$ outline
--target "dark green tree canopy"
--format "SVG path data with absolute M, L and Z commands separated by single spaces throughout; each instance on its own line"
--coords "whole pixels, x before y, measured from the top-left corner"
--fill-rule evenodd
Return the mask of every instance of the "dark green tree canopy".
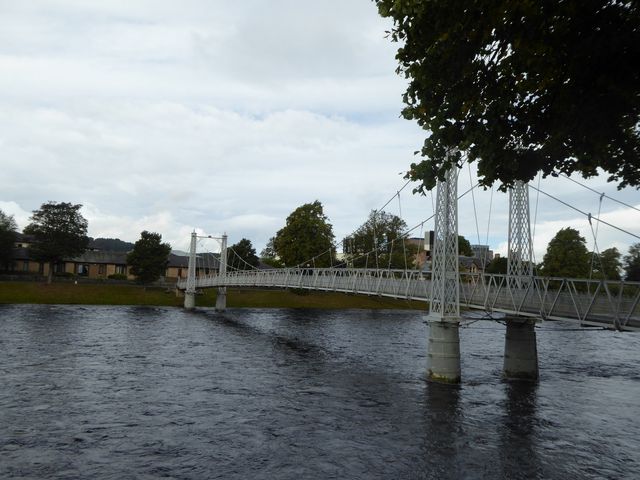
M 13 216 L 5 214 L 1 209 L 0 211 L 0 270 L 5 269 L 12 256 L 12 252 L 16 237 L 17 225 Z
M 260 261 L 274 268 L 280 268 L 284 266 L 284 265 L 277 255 L 274 245 L 275 237 L 271 237 L 268 242 L 264 249 L 260 252 Z
M 343 250 L 347 257 L 347 262 L 355 267 L 384 268 L 397 268 L 402 269 L 413 266 L 415 256 L 418 250 L 417 246 L 402 241 L 402 237 L 407 228 L 406 222 L 398 216 L 382 211 L 372 210 L 365 222 L 350 236 L 344 238 L 342 242 Z M 377 258 L 375 253 L 377 249 Z
M 452 163 L 460 163 L 460 153 L 448 158 L 447 151 L 466 152 L 469 161 L 477 161 L 480 184 L 487 186 L 499 181 L 504 189 L 517 180 L 529 181 L 540 171 L 547 175 L 579 173 L 585 177 L 596 175 L 598 166 L 609 174 L 609 181 L 619 182 L 618 187 L 631 186 L 640 187 L 640 21 L 640 1 L 572 0 L 545 2 L 500 0 L 496 1 L 374 0 L 381 16 L 393 18 L 394 25 L 389 37 L 401 44 L 397 53 L 398 69 L 410 82 L 405 94 L 403 116 L 416 122 L 430 133 L 419 153 L 426 159 L 411 165 L 407 177 L 420 182 L 419 191 L 433 188 Z
M 250 240 L 243 238 L 240 241 L 228 248 L 228 265 L 233 265 L 234 268 L 245 270 L 257 267 L 259 263 L 259 260 L 256 254 L 256 251 Z
M 108 251 L 123 252 L 127 252 L 133 249 L 134 244 L 129 242 L 124 241 L 117 238 L 116 239 L 108 238 L 97 238 L 93 239 L 90 239 L 90 246 L 99 250 Z
M 493 274 L 501 274 L 506 275 L 508 268 L 508 257 L 499 257 L 493 259 L 486 268 L 486 273 Z
M 625 280 L 630 281 L 640 281 L 640 243 L 635 243 L 629 248 L 628 255 L 625 255 L 624 260 Z
M 315 267 L 328 267 L 334 263 L 334 249 L 333 245 L 334 237 L 332 226 L 324 214 L 322 203 L 317 200 L 312 203 L 305 204 L 297 208 L 287 217 L 285 226 L 279 230 L 274 238 L 273 247 L 277 255 L 286 266 L 297 266 L 315 257 L 314 261 Z
M 468 256 L 473 256 L 474 254 L 473 250 L 469 241 L 463 236 L 459 235 L 458 238 L 458 249 L 459 255 Z
M 127 263 L 131 268 L 131 272 L 137 279 L 140 283 L 147 284 L 154 282 L 164 275 L 168 264 L 168 258 L 171 251 L 171 246 L 167 243 L 162 243 L 162 239 L 161 234 L 153 232 L 143 231 L 139 240 L 135 242 L 133 250 L 127 256 Z
M 580 236 L 579 231 L 569 227 L 560 230 L 549 243 L 543 259 L 541 271 L 542 275 L 550 277 L 581 278 L 587 278 L 589 274 L 591 257 L 586 247 L 586 242 L 584 237 Z
M 622 265 L 620 260 L 621 258 L 621 254 L 615 246 L 602 251 L 599 255 L 593 253 L 592 263 L 593 267 L 592 278 L 607 280 L 621 280 L 620 272 Z
M 31 223 L 23 230 L 25 234 L 33 235 L 34 240 L 30 248 L 30 255 L 37 260 L 50 263 L 48 282 L 52 282 L 53 264 L 73 257 L 82 254 L 87 247 L 89 240 L 87 236 L 88 224 L 87 220 L 80 214 L 81 204 L 49 202 L 41 205 L 40 209 L 34 210 L 30 219 Z

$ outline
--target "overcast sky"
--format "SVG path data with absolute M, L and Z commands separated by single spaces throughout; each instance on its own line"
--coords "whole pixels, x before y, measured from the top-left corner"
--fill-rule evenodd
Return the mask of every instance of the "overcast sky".
M 92 2 L 80 0 L 0 0 L 0 210 L 14 215 L 21 229 L 27 224 L 31 212 L 47 201 L 81 202 L 91 236 L 135 241 L 142 230 L 157 231 L 177 249 L 187 249 L 191 230 L 213 235 L 228 232 L 230 244 L 249 237 L 259 252 L 292 210 L 304 203 L 321 200 L 339 241 L 351 232 L 404 185 L 403 176 L 425 134 L 413 123 L 399 118 L 405 81 L 395 74 L 395 45 L 384 37 L 391 24 L 378 16 L 372 0 L 245 0 L 236 3 L 217 0 L 139 0 Z M 460 232 L 474 243 L 487 241 L 497 251 L 506 251 L 508 206 L 506 194 L 477 191 L 460 202 Z M 542 180 L 541 188 L 595 216 L 601 207 L 602 218 L 640 236 L 640 213 L 598 196 L 563 178 Z M 562 227 L 578 228 L 593 249 L 593 236 L 586 218 L 546 197 L 530 198 L 536 255 L 540 261 L 549 240 Z M 385 209 L 413 226 L 432 215 L 432 198 L 411 195 L 409 186 Z M 637 239 L 601 225 L 598 235 L 599 249 L 617 246 L 623 252 Z M 639 190 L 618 191 L 601 178 L 586 182 L 592 188 L 640 208 Z M 460 194 L 474 182 L 466 168 L 460 172 Z

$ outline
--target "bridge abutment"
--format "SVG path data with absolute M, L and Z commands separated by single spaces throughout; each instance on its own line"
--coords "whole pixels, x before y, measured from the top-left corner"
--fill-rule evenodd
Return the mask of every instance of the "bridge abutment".
M 461 379 L 460 352 L 459 333 L 459 323 L 456 321 L 442 321 L 440 318 L 428 319 L 429 328 L 429 332 L 427 362 L 427 376 L 429 380 L 446 383 L 459 383 Z
M 535 329 L 535 320 L 521 317 L 506 317 L 506 329 L 503 371 L 505 378 L 532 381 L 537 381 L 538 377 L 538 367 L 537 344 Z

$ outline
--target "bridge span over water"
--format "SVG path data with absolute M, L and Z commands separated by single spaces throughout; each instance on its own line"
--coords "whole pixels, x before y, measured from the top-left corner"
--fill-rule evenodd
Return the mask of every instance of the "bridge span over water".
M 622 330 L 640 330 L 640 282 L 610 282 L 581 279 L 534 277 L 517 280 L 506 275 L 479 273 L 459 273 L 459 298 L 461 307 L 483 311 L 490 315 L 497 312 L 542 320 L 561 320 L 577 322 L 584 326 L 598 326 Z M 364 269 L 358 268 L 284 268 L 276 269 L 226 272 L 222 274 L 204 275 L 195 278 L 195 289 L 228 287 L 291 288 L 381 296 L 393 298 L 430 302 L 432 295 L 431 274 L 417 271 Z M 178 282 L 177 289 L 187 290 L 188 278 Z
M 507 378 L 538 380 L 538 361 L 535 325 L 542 320 L 567 320 L 582 326 L 597 326 L 627 331 L 640 330 L 640 282 L 635 282 L 541 277 L 536 275 L 530 226 L 529 185 L 517 180 L 509 191 L 509 219 L 506 275 L 460 272 L 458 241 L 458 168 L 452 167 L 446 173 L 444 180 L 438 181 L 436 206 L 434 214 L 434 235 L 430 271 L 356 268 L 294 268 L 227 271 L 226 236 L 222 236 L 218 274 L 197 276 L 196 232 L 192 234 L 187 279 L 178 282 L 177 288 L 185 292 L 185 308 L 194 308 L 196 290 L 206 288 L 219 288 L 215 307 L 220 311 L 226 307 L 226 287 L 249 287 L 294 288 L 382 296 L 427 302 L 429 331 L 427 376 L 432 380 L 455 383 L 461 379 L 459 329 L 461 308 L 480 310 L 490 316 L 500 312 L 506 326 L 504 361 L 504 373 Z M 585 214 L 589 223 L 604 221 L 590 214 Z M 316 265 L 309 261 L 300 265 Z M 564 261 L 571 262 L 571 256 Z

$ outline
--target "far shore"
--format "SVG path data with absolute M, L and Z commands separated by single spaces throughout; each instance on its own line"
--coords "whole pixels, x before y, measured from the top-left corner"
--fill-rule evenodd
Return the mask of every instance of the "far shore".
M 124 305 L 183 306 L 183 298 L 177 297 L 174 290 L 170 288 L 127 284 L 91 284 L 63 282 L 50 284 L 35 282 L 0 282 L 0 304 L 71 304 L 94 305 Z M 227 308 L 305 308 L 328 309 L 396 309 L 427 310 L 427 304 L 423 302 L 405 300 L 374 296 L 356 295 L 332 292 L 272 289 L 231 289 L 227 290 Z M 214 307 L 216 298 L 217 289 L 206 289 L 196 296 L 196 307 Z

